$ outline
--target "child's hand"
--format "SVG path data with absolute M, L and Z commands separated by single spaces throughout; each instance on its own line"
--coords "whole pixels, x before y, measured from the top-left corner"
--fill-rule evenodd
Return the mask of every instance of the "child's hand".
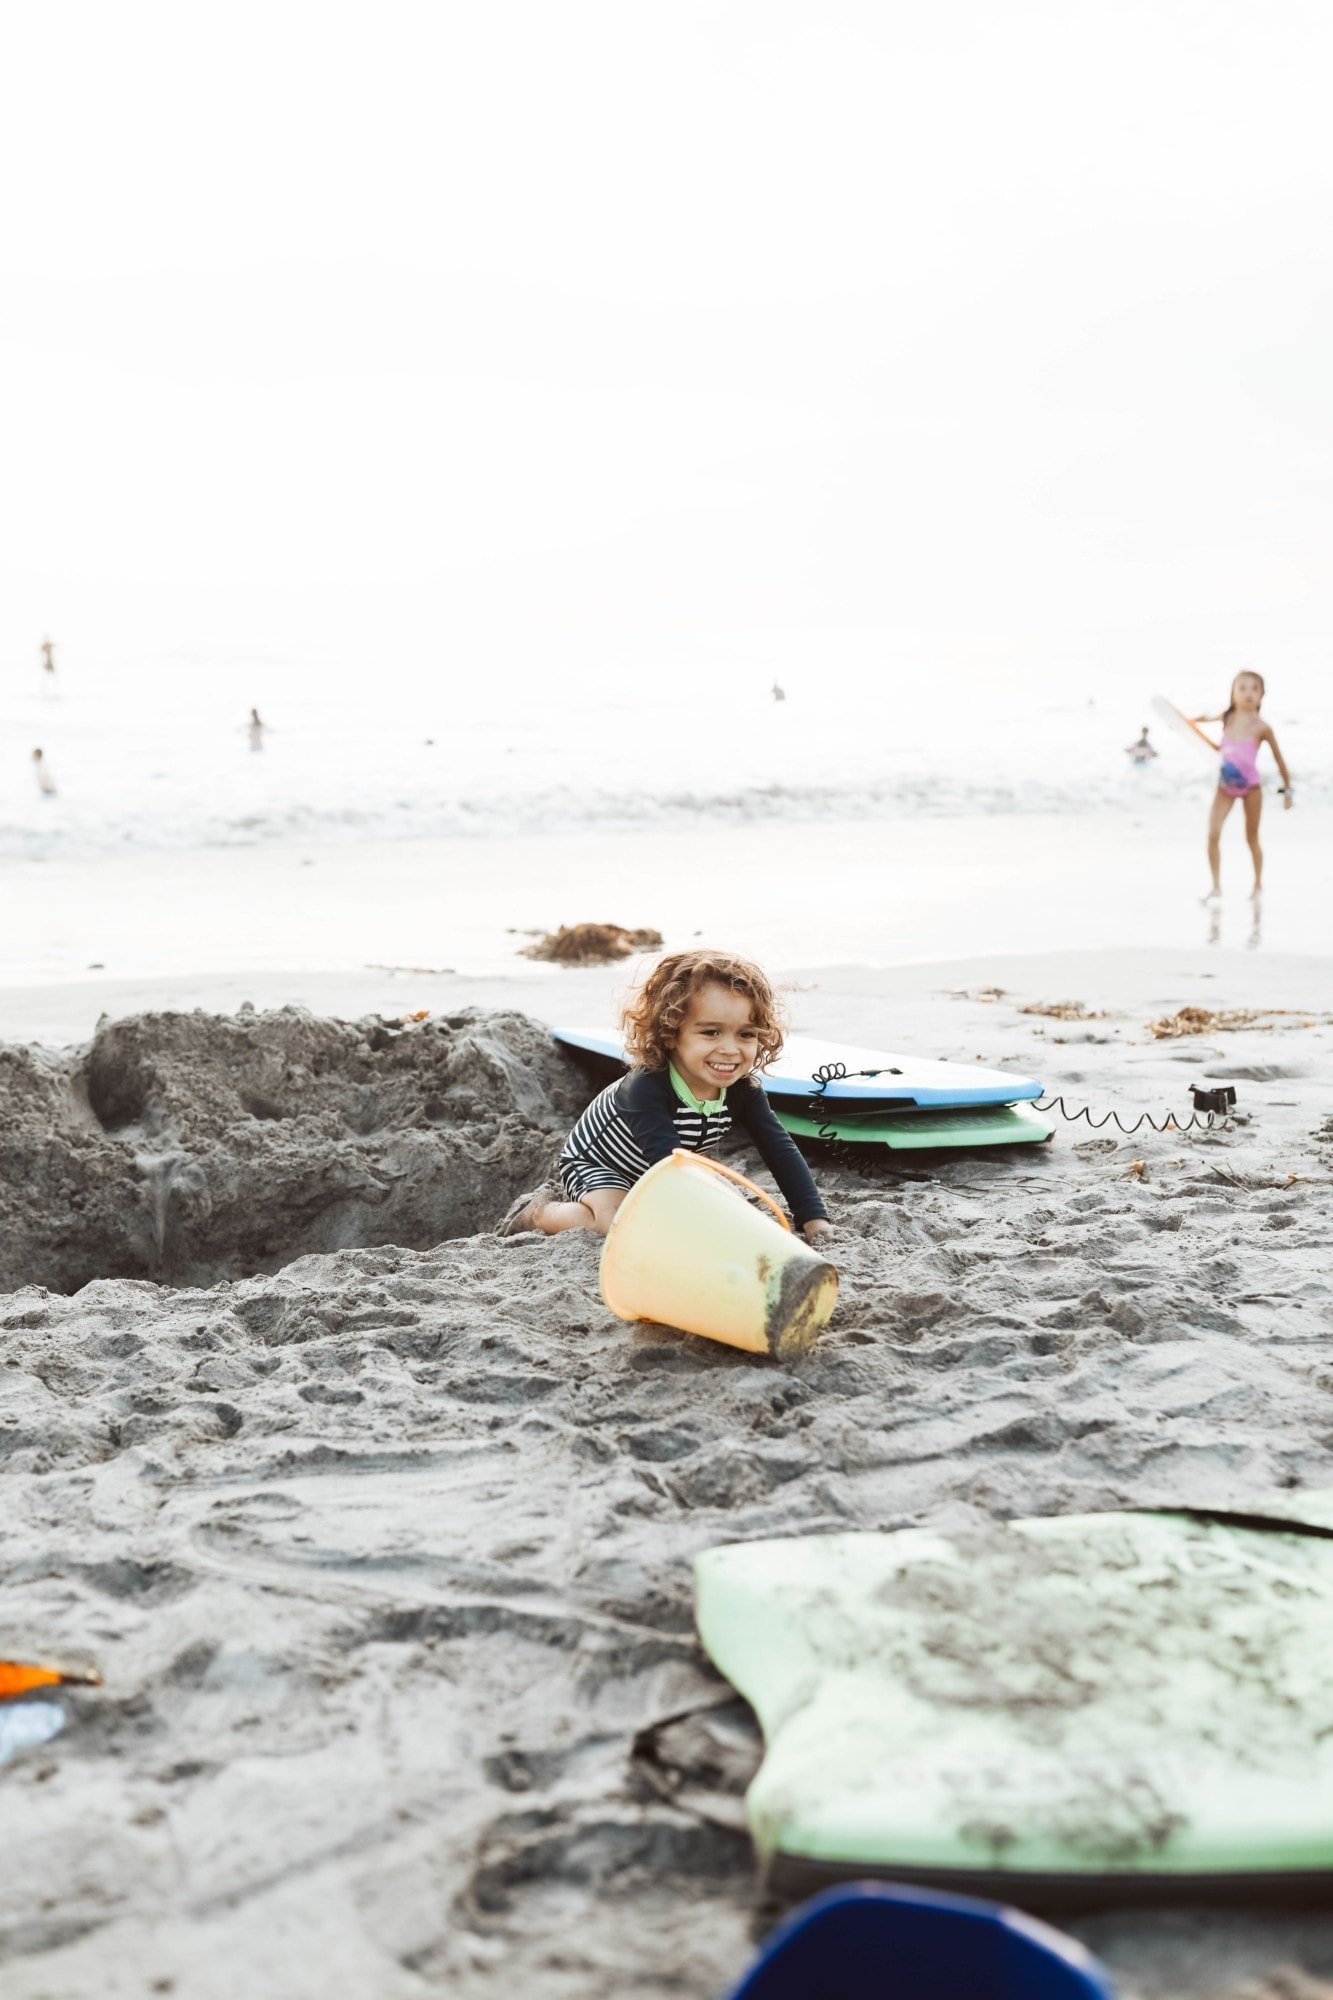
M 832 1233 L 832 1225 L 824 1218 L 813 1218 L 801 1226 L 807 1242 L 814 1244 L 821 1238 Z
M 1284 810 L 1291 810 L 1294 805 L 1294 798 L 1292 788 L 1286 788 L 1283 798 L 1283 804 Z

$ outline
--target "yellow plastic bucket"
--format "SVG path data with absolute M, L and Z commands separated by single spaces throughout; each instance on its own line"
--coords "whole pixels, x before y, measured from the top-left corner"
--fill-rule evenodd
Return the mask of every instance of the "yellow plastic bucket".
M 755 1353 L 787 1356 L 807 1351 L 829 1318 L 837 1300 L 838 1280 L 834 1267 L 793 1234 L 772 1198 L 741 1175 L 703 1155 L 679 1150 L 653 1166 L 626 1196 L 607 1235 L 600 1263 L 601 1294 L 608 1308 L 619 1317 L 668 1325 Z M 728 1180 L 755 1194 L 772 1209 L 776 1222 L 736 1197 Z

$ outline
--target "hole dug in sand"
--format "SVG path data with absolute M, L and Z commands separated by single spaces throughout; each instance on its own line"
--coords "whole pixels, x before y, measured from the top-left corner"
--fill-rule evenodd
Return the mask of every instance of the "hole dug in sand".
M 517 1013 L 465 1013 L 403 1023 L 327 1021 L 290 1007 L 265 1014 L 153 1013 L 100 1024 L 90 1045 L 70 1051 L 0 1046 L 0 1291 L 34 1284 L 67 1294 L 102 1276 L 198 1286 L 276 1270 L 304 1254 L 391 1244 L 418 1249 L 489 1227 L 517 1193 L 541 1177 L 588 1092 L 584 1078 L 537 1024 Z

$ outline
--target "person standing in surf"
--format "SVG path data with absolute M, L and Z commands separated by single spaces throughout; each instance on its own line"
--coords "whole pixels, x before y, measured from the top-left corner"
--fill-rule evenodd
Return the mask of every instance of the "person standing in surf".
M 1274 733 L 1260 712 L 1266 686 L 1259 673 L 1247 670 L 1234 677 L 1226 709 L 1220 714 L 1191 718 L 1196 723 L 1220 722 L 1222 726 L 1219 779 L 1209 815 L 1207 849 L 1212 884 L 1204 902 L 1220 899 L 1220 840 L 1222 827 L 1238 799 L 1243 804 L 1246 836 L 1254 871 L 1253 897 L 1257 899 L 1262 893 L 1263 856 L 1259 835 L 1263 795 L 1257 764 L 1260 747 L 1269 744 L 1282 781 L 1279 792 L 1288 811 L 1294 804 L 1294 785 Z

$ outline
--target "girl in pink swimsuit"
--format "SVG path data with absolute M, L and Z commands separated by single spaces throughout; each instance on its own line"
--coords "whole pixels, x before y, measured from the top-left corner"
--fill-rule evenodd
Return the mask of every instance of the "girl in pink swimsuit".
M 1246 836 L 1254 868 L 1254 898 L 1261 895 L 1263 857 L 1258 837 L 1263 795 L 1257 764 L 1260 747 L 1265 741 L 1270 746 L 1282 780 L 1280 791 L 1286 810 L 1294 804 L 1294 787 L 1273 731 L 1259 713 L 1265 689 L 1261 675 L 1247 671 L 1234 677 L 1228 705 L 1221 715 L 1195 717 L 1197 723 L 1221 721 L 1223 732 L 1220 747 L 1221 760 L 1218 785 L 1210 812 L 1207 847 L 1212 886 L 1205 902 L 1220 898 L 1220 836 L 1223 825 L 1237 799 L 1244 805 Z

